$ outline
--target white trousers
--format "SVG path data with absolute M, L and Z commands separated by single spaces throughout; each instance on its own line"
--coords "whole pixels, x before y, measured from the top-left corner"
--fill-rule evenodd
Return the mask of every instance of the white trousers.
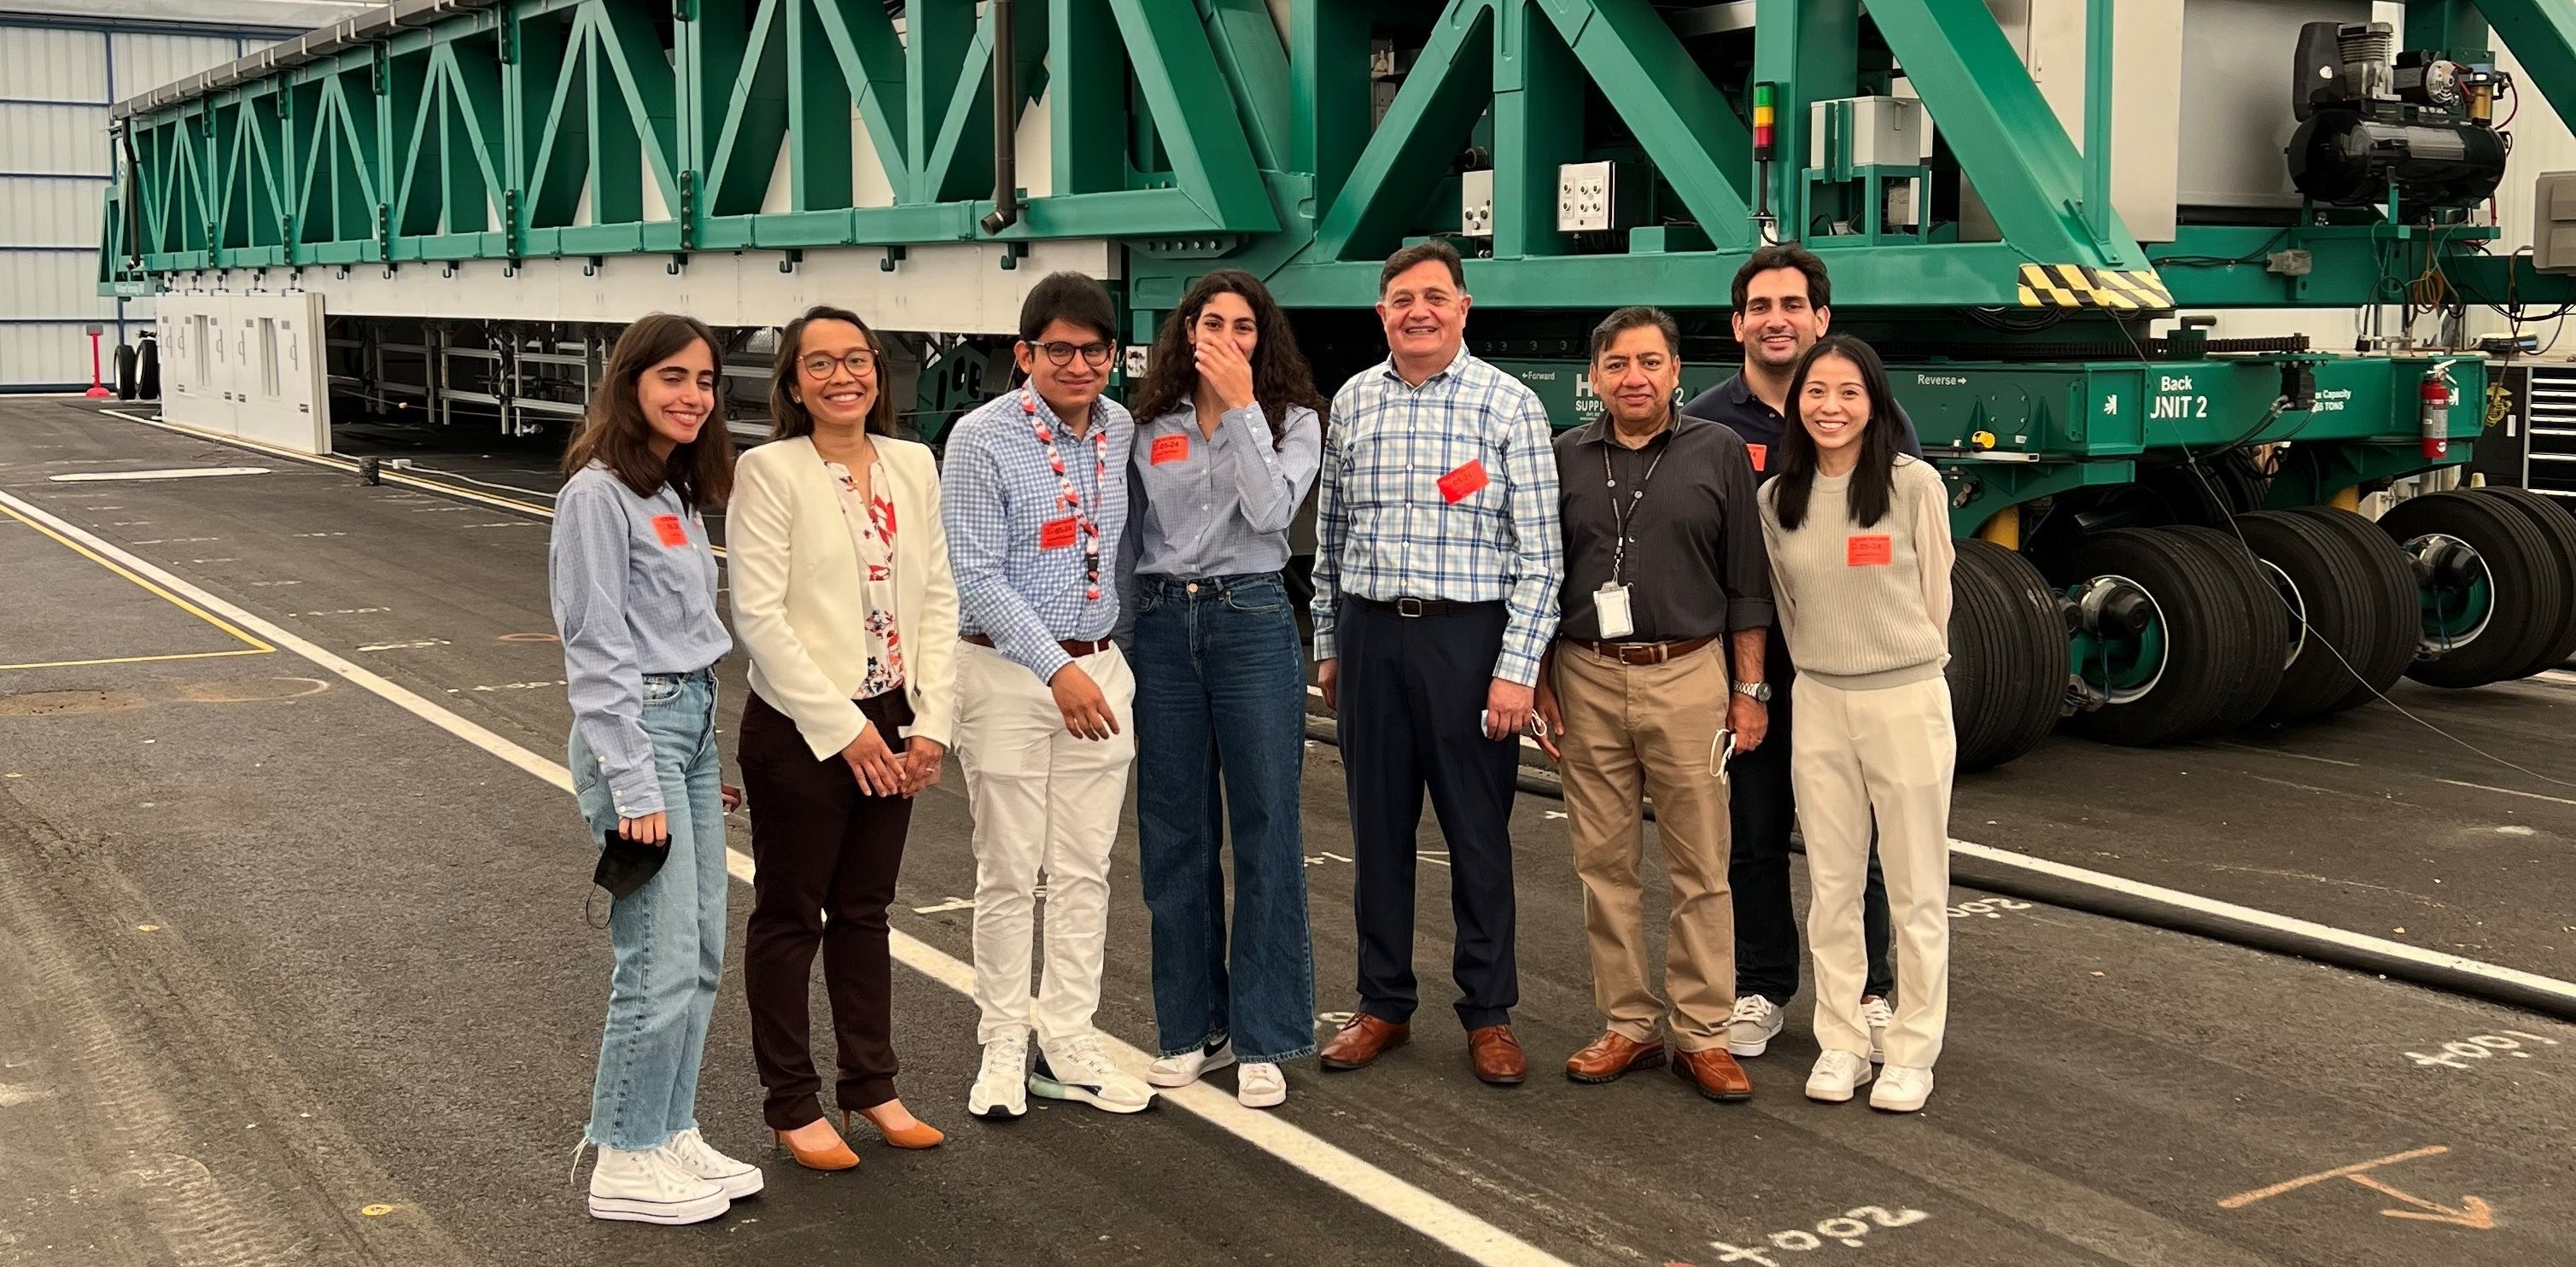
M 1843 691 L 1802 675 L 1797 684 L 1791 767 L 1798 814 L 1809 865 L 1811 901 L 1807 928 L 1815 975 L 1815 1036 L 1821 1048 L 1866 1055 L 1870 1036 L 1859 1009 L 1867 975 L 1861 906 L 1874 812 L 1894 934 L 1897 988 L 1894 1017 L 1882 1044 L 1888 1064 L 1929 1068 L 1942 1050 L 1947 1004 L 1949 814 L 1956 747 L 1947 680 L 1936 674 L 1920 681 L 1873 690 Z
M 1098 684 L 1118 721 L 1119 733 L 1104 742 L 1078 739 L 1067 730 L 1047 684 L 997 651 L 969 643 L 961 645 L 956 746 L 974 818 L 973 850 L 977 861 L 973 947 L 980 1044 L 1034 1027 L 1042 1045 L 1092 1033 L 1104 965 L 1109 862 L 1133 757 L 1133 675 L 1116 646 L 1074 662 Z M 1046 878 L 1044 969 L 1032 1009 L 1032 943 L 1041 871 Z

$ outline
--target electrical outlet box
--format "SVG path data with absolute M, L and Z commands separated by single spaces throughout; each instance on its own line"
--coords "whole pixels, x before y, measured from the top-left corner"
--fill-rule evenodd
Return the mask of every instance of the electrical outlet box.
M 1919 99 L 1889 96 L 1870 96 L 1813 102 L 1810 109 L 1809 167 L 1817 169 L 1869 166 L 1918 166 L 1928 153 L 1925 109 Z
M 1619 203 L 1615 164 L 1609 161 L 1560 165 L 1557 228 L 1561 232 L 1596 232 L 1619 228 Z
M 2547 172 L 2538 176 L 2535 189 L 2532 243 L 2532 264 L 2536 270 L 2545 273 L 2576 273 L 2576 172 Z
M 1468 237 L 1492 237 L 1494 230 L 1494 173 L 1491 169 L 1465 171 L 1460 177 L 1461 199 L 1461 232 Z

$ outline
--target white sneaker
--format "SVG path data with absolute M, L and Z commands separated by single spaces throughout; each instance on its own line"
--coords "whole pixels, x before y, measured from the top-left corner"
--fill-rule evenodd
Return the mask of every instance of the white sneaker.
M 1726 1046 L 1731 1055 L 1740 1058 L 1753 1058 L 1764 1054 L 1770 1040 L 1783 1031 L 1786 1012 L 1759 994 L 1747 994 L 1739 997 L 1726 1024 Z
M 1892 1006 L 1882 997 L 1863 999 L 1860 1010 L 1870 1037 L 1869 1060 L 1873 1063 L 1884 1063 L 1883 1038 L 1886 1030 L 1892 1022 Z
M 1025 1031 L 1019 1031 L 984 1043 L 980 1070 L 970 1092 L 969 1112 L 975 1117 L 994 1120 L 1021 1117 L 1027 1112 L 1026 1097 L 1029 1041 Z
M 601 1147 L 590 1183 L 587 1206 L 593 1218 L 670 1225 L 694 1224 L 717 1218 L 727 1211 L 731 1202 L 716 1183 L 681 1170 L 662 1150 L 630 1151 Z
M 1806 1097 L 1820 1102 L 1835 1103 L 1849 1102 L 1858 1086 L 1871 1081 L 1873 1068 L 1861 1055 L 1839 1050 L 1826 1050 L 1819 1056 L 1805 1085 Z
M 755 1166 L 724 1155 L 706 1144 L 700 1130 L 693 1129 L 676 1134 L 663 1148 L 666 1158 L 686 1173 L 716 1184 L 729 1200 L 740 1200 L 760 1193 L 764 1186 L 764 1174 Z
M 1119 1069 L 1101 1049 L 1097 1037 L 1086 1035 L 1055 1044 L 1051 1049 L 1043 1046 L 1027 1082 L 1028 1091 L 1041 1097 L 1085 1103 L 1112 1113 L 1137 1113 L 1153 1106 L 1154 1092 L 1142 1082 Z
M 1238 1074 L 1238 1102 L 1246 1108 L 1270 1108 L 1283 1103 L 1287 1093 L 1284 1075 L 1278 1064 L 1265 1062 L 1252 1062 L 1243 1065 Z
M 1176 1088 L 1186 1086 L 1208 1073 L 1236 1063 L 1229 1040 L 1220 1039 L 1214 1047 L 1164 1057 L 1153 1062 L 1147 1070 L 1146 1081 L 1157 1088 Z
M 1870 1105 L 1874 1109 L 1890 1112 L 1912 1112 L 1923 1108 L 1933 1087 L 1934 1077 L 1931 1069 L 1922 1067 L 1887 1065 L 1882 1069 L 1880 1077 L 1870 1096 Z

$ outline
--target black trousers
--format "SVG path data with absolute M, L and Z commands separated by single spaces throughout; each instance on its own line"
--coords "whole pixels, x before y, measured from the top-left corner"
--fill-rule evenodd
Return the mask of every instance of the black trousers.
M 1796 820 L 1790 749 L 1795 674 L 1775 626 L 1766 655 L 1766 675 L 1774 685 L 1767 737 L 1761 746 L 1729 764 L 1732 850 L 1729 872 L 1735 915 L 1737 997 L 1756 993 L 1778 1006 L 1786 1006 L 1799 989 L 1802 945 L 1789 879 L 1790 835 Z M 1885 884 L 1873 842 L 1863 899 L 1868 994 L 1887 998 L 1894 988 L 1889 911 Z
M 744 706 L 739 755 L 752 827 L 756 899 L 746 927 L 744 974 L 755 1058 L 767 1094 L 763 1115 L 772 1129 L 791 1130 L 821 1118 L 820 1080 L 810 1053 L 809 994 L 813 961 L 819 946 L 835 1038 L 838 1106 L 849 1111 L 894 1100 L 898 1064 L 891 1042 L 891 974 L 887 906 L 894 896 L 912 809 L 909 799 L 864 795 L 848 765 L 838 754 L 817 762 L 792 720 L 754 693 Z M 890 691 L 858 703 L 899 755 L 902 742 L 892 737 L 914 717 L 901 691 Z
M 1339 612 L 1338 734 L 1349 796 L 1355 856 L 1359 1010 L 1392 1022 L 1408 1022 L 1419 1001 L 1412 963 L 1418 828 L 1426 789 L 1445 841 L 1456 935 L 1452 967 L 1461 995 L 1455 1009 L 1467 1029 L 1505 1023 L 1517 1001 L 1514 897 L 1509 822 L 1517 769 L 1517 736 L 1498 742 L 1485 738 L 1480 724 L 1506 620 L 1503 603 L 1473 604 L 1443 615 L 1408 618 L 1363 600 L 1344 599 Z

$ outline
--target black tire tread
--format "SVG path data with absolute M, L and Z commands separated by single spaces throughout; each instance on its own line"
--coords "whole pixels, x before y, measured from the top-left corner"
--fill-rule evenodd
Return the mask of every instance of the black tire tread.
M 2555 619 L 2567 597 L 2560 577 L 2552 567 L 2550 544 L 2517 507 L 2501 500 L 2463 489 L 2416 496 L 2399 503 L 2379 520 L 2380 527 L 2398 542 L 2435 531 L 2459 538 L 2475 548 L 2484 559 L 2494 583 L 2494 610 L 2485 634 L 2436 658 L 2415 660 L 2407 675 L 2429 685 L 2462 690 L 2506 679 L 2537 659 L 2557 631 Z
M 1949 633 L 1951 656 L 1946 673 L 1952 690 L 1959 770 L 1985 769 L 2018 758 L 2042 741 L 2055 725 L 2062 710 L 2070 651 L 2053 592 L 2033 565 L 2017 553 L 1990 542 L 1971 538 L 1957 541 L 1952 575 L 1953 603 Z
M 2576 515 L 2550 498 L 2527 489 L 2508 486 L 2487 486 L 2479 491 L 2518 507 L 2547 541 L 2556 556 L 2555 568 L 2564 598 L 2556 636 L 2545 644 L 2542 651 L 2519 671 L 2506 676 L 2517 680 L 2559 666 L 2576 656 Z
M 2326 713 L 2360 681 L 2346 664 L 2358 654 L 2365 658 L 2378 635 L 2378 614 L 2370 606 L 2374 596 L 2368 570 L 2374 565 L 2330 525 L 2290 511 L 2245 514 L 2235 521 L 2258 558 L 2283 571 L 2297 589 L 2306 614 L 2303 632 L 2297 613 L 2290 613 L 2290 638 L 2299 648 L 2285 669 L 2279 687 L 2257 719 L 2266 723 L 2295 721 Z
M 2097 740 L 2127 746 L 2152 746 L 2182 738 L 2201 729 L 2219 715 L 2241 671 L 2240 666 L 2261 645 L 2252 613 L 2234 587 L 2208 584 L 2208 577 L 2229 570 L 2229 559 L 2189 535 L 2158 529 L 2122 528 L 2091 534 L 2081 550 L 2081 571 L 2088 576 L 2119 574 L 2133 579 L 2154 598 L 2168 623 L 2172 648 L 2164 678 L 2144 698 L 2076 713 L 2067 723 L 2069 729 Z
M 2401 679 L 2412 662 L 2420 633 L 2415 583 L 2409 559 L 2389 535 L 2360 513 L 2330 506 L 2315 506 L 2289 512 L 2328 527 L 2366 562 L 2368 634 L 2357 646 L 2340 647 L 2359 678 L 2319 715 L 2343 712 L 2380 698 Z
M 2228 733 L 2252 724 L 2275 696 L 2283 678 L 2292 618 L 2244 542 L 2230 532 L 2200 526 L 2174 526 L 2164 530 L 2198 542 L 2218 561 L 2209 578 L 2229 585 L 2250 629 L 2250 642 L 2234 666 L 2235 677 L 2216 714 L 2188 737 L 2207 737 Z

